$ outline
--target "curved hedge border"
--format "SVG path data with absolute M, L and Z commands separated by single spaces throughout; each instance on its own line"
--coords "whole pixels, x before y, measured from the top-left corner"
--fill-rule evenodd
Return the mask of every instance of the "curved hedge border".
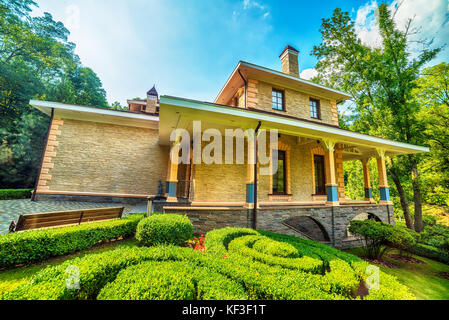
M 0 268 L 5 268 L 12 267 L 18 264 L 28 264 L 45 260 L 53 256 L 58 256 L 68 254 L 85 249 L 90 248 L 102 241 L 131 236 L 136 230 L 137 224 L 144 216 L 140 214 L 133 214 L 124 218 L 115 220 L 88 223 L 75 226 L 36 230 L 32 230 L 18 233 L 10 233 L 0 237 Z

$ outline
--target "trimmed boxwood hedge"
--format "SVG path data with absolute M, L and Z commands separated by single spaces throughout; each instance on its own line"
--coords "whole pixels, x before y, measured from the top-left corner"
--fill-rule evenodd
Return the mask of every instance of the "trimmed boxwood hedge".
M 449 264 L 449 254 L 444 251 L 432 246 L 427 245 L 418 243 L 413 247 L 408 250 L 412 253 L 431 259 L 447 264 Z
M 206 236 L 206 252 L 195 251 L 189 248 L 162 245 L 151 247 L 120 248 L 106 252 L 91 254 L 69 260 L 57 266 L 48 267 L 37 274 L 28 282 L 0 295 L 2 299 L 259 299 L 294 299 L 321 299 L 336 300 L 359 299 L 356 294 L 361 282 L 366 280 L 368 263 L 354 256 L 322 244 L 289 236 L 258 232 L 250 229 L 240 228 L 227 228 L 210 231 Z M 406 287 L 399 283 L 395 278 L 380 272 L 380 289 L 369 289 L 369 295 L 363 299 L 414 299 Z M 258 241 L 268 243 L 276 240 L 277 236 L 297 250 L 300 258 L 292 258 L 280 257 L 276 254 L 285 252 L 282 247 L 277 253 L 272 243 L 271 253 L 258 251 L 254 247 Z M 66 285 L 68 267 L 76 269 L 79 276 L 79 289 L 69 289 Z M 296 268 L 298 261 L 305 260 L 320 267 L 320 272 L 313 268 Z M 322 254 L 326 259 L 316 258 Z
M 12 267 L 18 264 L 29 264 L 35 262 L 42 261 L 53 256 L 58 256 L 68 254 L 85 249 L 90 248 L 102 241 L 131 236 L 136 230 L 138 222 L 143 218 L 143 214 L 133 214 L 124 218 L 115 220 L 88 223 L 75 226 L 36 230 L 32 230 L 18 233 L 10 233 L 0 237 L 0 268 L 5 268 Z
M 21 199 L 30 198 L 32 189 L 0 189 L 0 200 L 4 200 Z
M 140 242 L 147 245 L 152 245 L 167 244 L 180 245 L 193 237 L 193 226 L 189 219 L 186 216 L 174 214 L 159 214 L 157 215 L 152 215 L 139 222 L 136 233 L 136 239 Z

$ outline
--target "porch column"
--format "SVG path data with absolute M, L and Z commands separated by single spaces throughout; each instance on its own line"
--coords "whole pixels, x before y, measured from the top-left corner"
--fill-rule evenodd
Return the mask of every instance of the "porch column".
M 377 149 L 378 156 L 377 159 L 378 174 L 379 178 L 380 198 L 380 203 L 390 203 L 390 196 L 388 183 L 386 170 L 385 159 L 385 150 Z
M 254 137 L 248 137 L 247 152 L 248 157 L 247 158 L 247 169 L 246 192 L 246 203 L 248 207 L 253 207 L 254 203 L 254 184 L 255 180 L 254 173 L 254 151 L 255 144 Z
M 369 165 L 368 167 L 369 161 L 371 159 L 367 158 L 361 160 L 363 166 L 364 184 L 365 196 L 364 200 L 367 201 L 373 201 L 372 190 L 370 180 Z
M 327 203 L 328 205 L 337 206 L 339 205 L 336 176 L 335 163 L 335 147 L 336 141 L 329 139 L 323 140 L 325 152 L 325 161 L 326 181 Z
M 178 181 L 177 177 L 178 171 L 178 162 L 180 147 L 179 142 L 172 145 L 170 150 L 168 162 L 168 169 L 166 185 L 166 194 L 168 202 L 177 202 L 177 185 Z

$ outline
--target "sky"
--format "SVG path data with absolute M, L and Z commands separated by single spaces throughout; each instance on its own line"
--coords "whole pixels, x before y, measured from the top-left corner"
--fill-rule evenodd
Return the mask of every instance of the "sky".
M 379 34 L 375 22 L 375 9 L 381 0 L 283 1 L 245 0 L 232 1 L 216 0 L 61 0 L 36 0 L 39 6 L 32 15 L 40 15 L 47 11 L 58 21 L 62 21 L 70 32 L 69 41 L 76 43 L 75 53 L 79 55 L 83 65 L 92 68 L 100 78 L 107 93 L 107 99 L 110 104 L 117 101 L 126 106 L 126 100 L 138 97 L 144 98 L 148 90 L 155 84 L 159 94 L 176 96 L 205 101 L 213 101 L 238 62 L 242 60 L 277 70 L 281 69 L 279 55 L 288 43 L 300 51 L 299 58 L 301 77 L 307 79 L 315 74 L 316 60 L 310 53 L 314 45 L 319 45 L 321 41 L 320 27 L 322 18 L 328 18 L 337 7 L 350 13 L 356 22 L 356 30 L 363 42 L 371 46 L 379 46 Z M 403 28 L 408 18 L 414 18 L 413 26 L 419 30 L 419 38 L 432 41 L 432 45 L 439 46 L 449 42 L 449 0 L 403 0 L 395 16 L 398 27 Z M 449 62 L 449 45 L 432 63 Z M 398 0 L 389 0 L 389 4 L 392 10 L 398 6 Z

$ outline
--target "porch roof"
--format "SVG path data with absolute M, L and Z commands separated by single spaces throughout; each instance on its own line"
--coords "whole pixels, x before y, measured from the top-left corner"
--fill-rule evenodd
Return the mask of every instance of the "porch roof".
M 351 157 L 356 159 L 375 155 L 377 149 L 383 149 L 387 155 L 392 156 L 396 155 L 429 152 L 429 148 L 400 142 L 342 129 L 336 126 L 319 123 L 313 121 L 259 111 L 245 109 L 176 97 L 168 96 L 162 96 L 160 100 L 160 122 L 159 127 L 160 143 L 166 145 L 170 144 L 170 134 L 173 129 L 179 128 L 190 129 L 192 120 L 200 120 L 211 127 L 215 124 L 217 129 L 221 127 L 238 128 L 255 128 L 260 120 L 264 129 L 275 129 L 284 134 L 312 139 L 331 139 L 342 144 L 356 147 L 362 152 Z

